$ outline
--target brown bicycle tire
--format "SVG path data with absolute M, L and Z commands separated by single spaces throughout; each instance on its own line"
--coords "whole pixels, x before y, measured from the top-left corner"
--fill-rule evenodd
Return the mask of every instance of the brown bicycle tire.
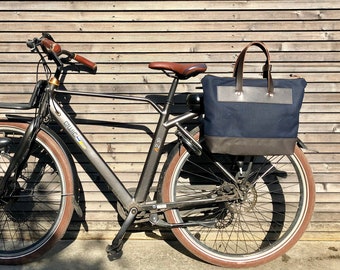
M 219 255 L 214 256 L 211 252 L 206 252 L 207 249 L 198 244 L 199 241 L 194 240 L 188 237 L 189 233 L 186 232 L 186 228 L 173 228 L 172 231 L 175 236 L 182 245 L 189 251 L 197 257 L 211 264 L 226 267 L 238 268 L 243 267 L 254 267 L 271 261 L 287 252 L 301 237 L 307 228 L 312 216 L 315 200 L 315 188 L 312 171 L 304 154 L 300 148 L 296 146 L 294 154 L 294 159 L 299 164 L 294 164 L 294 166 L 300 166 L 299 169 L 303 171 L 304 176 L 304 180 L 306 186 L 305 190 L 307 194 L 304 194 L 306 203 L 303 215 L 300 222 L 297 227 L 296 231 L 292 232 L 290 238 L 285 240 L 285 243 L 280 245 L 275 249 L 262 256 L 254 256 L 251 254 L 244 254 L 241 256 L 228 256 L 224 257 Z M 188 154 L 184 146 L 177 145 L 169 156 L 169 157 L 163 169 L 160 185 L 161 198 L 163 202 L 173 202 L 172 195 L 175 183 L 174 183 L 179 164 L 183 156 Z M 179 210 L 169 210 L 165 212 L 166 220 L 170 223 L 179 223 Z M 200 136 L 198 132 L 192 132 L 197 141 Z
M 61 209 L 58 214 L 57 219 L 46 235 L 43 235 L 44 238 L 38 240 L 25 248 L 16 250 L 0 250 L 0 264 L 20 264 L 27 263 L 41 256 L 54 246 L 55 243 L 63 237 L 67 229 L 73 214 L 73 197 L 74 189 L 72 168 L 68 156 L 61 146 L 60 142 L 49 133 L 42 129 L 38 132 L 36 140 L 45 147 L 46 145 L 49 154 L 53 155 L 54 161 L 57 163 L 58 169 L 62 175 L 61 179 L 63 187 L 62 187 L 61 202 Z M 5 122 L 0 122 L 0 134 L 6 131 L 12 131 L 19 134 L 20 132 L 22 135 L 29 125 L 25 123 L 9 122 L 3 121 Z M 4 216 L 4 206 L 0 210 Z

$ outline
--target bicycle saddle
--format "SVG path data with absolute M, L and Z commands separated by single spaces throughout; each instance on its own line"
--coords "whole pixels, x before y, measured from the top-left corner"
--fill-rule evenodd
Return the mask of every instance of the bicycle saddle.
M 196 63 L 192 64 L 192 63 L 188 64 L 184 63 L 168 62 L 152 62 L 149 64 L 149 68 L 153 69 L 162 70 L 163 72 L 168 71 L 170 71 L 174 72 L 179 79 L 187 79 L 195 76 L 206 71 L 207 67 L 205 64 L 201 63 Z

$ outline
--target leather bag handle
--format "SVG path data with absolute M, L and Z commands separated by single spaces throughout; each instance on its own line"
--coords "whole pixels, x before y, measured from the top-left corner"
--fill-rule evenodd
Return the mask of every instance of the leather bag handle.
M 269 51 L 264 43 L 262 42 L 255 41 L 248 44 L 242 51 L 238 57 L 235 64 L 233 76 L 236 78 L 236 92 L 241 93 L 243 92 L 243 69 L 245 56 L 247 52 L 248 49 L 252 46 L 256 46 L 260 48 L 266 56 L 266 62 L 264 66 L 263 67 L 263 78 L 267 78 L 267 85 L 268 95 L 272 96 L 274 93 L 273 79 L 272 78 L 271 71 L 270 56 Z

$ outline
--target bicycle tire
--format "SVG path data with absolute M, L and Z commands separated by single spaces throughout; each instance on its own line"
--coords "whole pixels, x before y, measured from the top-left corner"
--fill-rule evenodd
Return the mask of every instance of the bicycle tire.
M 236 199 L 192 209 L 174 209 L 165 211 L 165 218 L 170 224 L 201 221 L 201 225 L 172 228 L 172 232 L 181 244 L 194 255 L 206 262 L 219 266 L 237 268 L 258 266 L 274 259 L 288 251 L 300 238 L 306 229 L 311 219 L 315 201 L 315 187 L 311 169 L 301 149 L 296 146 L 294 154 L 290 156 L 256 157 L 248 182 L 242 184 L 244 197 L 243 201 Z M 226 189 L 226 178 L 213 163 L 207 164 L 212 158 L 205 158 L 206 147 L 200 157 L 189 153 L 183 145 L 179 144 L 170 153 L 162 171 L 159 189 L 162 202 L 171 202 L 180 201 L 182 197 L 192 200 L 222 195 L 228 196 L 230 192 L 230 183 Z M 222 155 L 212 155 L 215 161 L 218 160 L 235 175 L 240 168 L 233 163 L 235 156 Z M 195 139 L 199 140 L 199 132 L 197 129 L 193 132 Z
M 41 129 L 38 133 L 25 167 L 19 177 L 17 187 L 15 192 L 11 198 L 0 204 L 0 264 L 21 264 L 29 262 L 39 257 L 49 250 L 55 243 L 63 237 L 67 229 L 73 214 L 73 196 L 74 190 L 72 169 L 68 156 L 61 146 L 60 142 L 51 131 Z M 0 137 L 7 137 L 11 139 L 11 144 L 4 149 L 1 149 L 0 158 L 0 176 L 3 176 L 8 164 L 8 162 L 15 152 L 19 141 L 27 128 L 28 124 L 24 123 L 10 122 L 0 122 Z

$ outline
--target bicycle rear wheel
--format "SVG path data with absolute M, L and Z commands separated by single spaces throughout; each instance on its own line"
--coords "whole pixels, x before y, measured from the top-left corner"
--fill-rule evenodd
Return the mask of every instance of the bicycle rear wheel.
M 212 203 L 189 209 L 173 209 L 165 212 L 166 219 L 170 223 L 195 222 L 197 225 L 171 229 L 175 236 L 192 254 L 209 263 L 226 267 L 249 267 L 259 265 L 274 259 L 283 254 L 297 242 L 307 227 L 312 215 L 315 198 L 315 189 L 311 169 L 302 151 L 297 146 L 293 155 L 289 156 L 266 156 L 244 157 L 241 161 L 234 156 L 224 155 L 210 155 L 204 150 L 201 156 L 190 154 L 183 146 L 177 145 L 169 156 L 162 173 L 161 186 L 161 198 L 163 202 L 178 202 L 182 200 L 194 200 L 220 198 L 219 202 Z M 233 175 L 240 175 L 240 163 L 244 166 L 243 176 L 249 168 L 246 178 L 239 177 L 236 185 L 231 181 L 221 169 L 221 165 Z M 199 132 L 194 137 L 199 139 Z
M 0 202 L 0 264 L 19 264 L 26 263 L 40 256 L 52 247 L 55 242 L 62 238 L 68 226 L 72 216 L 73 210 L 72 197 L 74 192 L 73 185 L 73 178 L 71 166 L 67 155 L 62 149 L 57 139 L 52 136 L 44 130 L 40 130 L 38 133 L 30 154 L 24 168 L 18 178 L 17 183 L 10 197 L 3 198 Z M 1 150 L 0 157 L 0 182 L 11 159 L 16 151 L 19 142 L 27 128 L 27 124 L 23 123 L 16 123 L 0 122 L 0 137 L 8 137 L 11 141 L 10 145 Z

